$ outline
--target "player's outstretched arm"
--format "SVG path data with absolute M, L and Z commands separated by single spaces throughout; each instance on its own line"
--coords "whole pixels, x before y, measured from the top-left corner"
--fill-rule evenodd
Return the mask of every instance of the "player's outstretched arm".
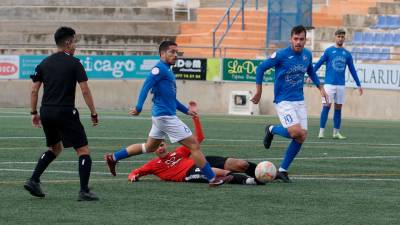
M 132 182 L 136 182 L 140 180 L 139 179 L 140 177 L 148 175 L 153 173 L 152 167 L 150 163 L 151 162 L 149 162 L 144 165 L 138 168 L 132 170 L 131 173 L 128 174 L 128 181 Z

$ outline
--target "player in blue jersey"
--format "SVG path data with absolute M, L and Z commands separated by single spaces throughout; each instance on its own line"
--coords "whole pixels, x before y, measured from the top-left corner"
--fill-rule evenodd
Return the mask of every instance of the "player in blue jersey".
M 115 167 L 117 162 L 122 159 L 132 156 L 144 153 L 150 153 L 156 151 L 167 135 L 172 143 L 178 142 L 190 149 L 192 159 L 194 160 L 197 167 L 201 168 L 203 174 L 207 177 L 210 187 L 214 187 L 224 183 L 226 177 L 216 177 L 200 148 L 199 144 L 189 128 L 176 116 L 176 109 L 185 114 L 192 116 L 197 116 L 196 112 L 189 109 L 176 99 L 176 86 L 175 77 L 170 68 L 177 61 L 178 48 L 176 43 L 169 41 L 163 41 L 159 47 L 160 61 L 152 68 L 151 72 L 147 77 L 140 92 L 137 104 L 129 113 L 134 116 L 138 116 L 141 112 L 148 93 L 150 89 L 153 94 L 152 121 L 152 126 L 146 143 L 138 144 L 134 144 L 122 149 L 118 150 L 112 154 L 105 155 L 105 159 L 112 175 L 116 176 Z
M 335 33 L 335 46 L 328 47 L 313 69 L 316 71 L 326 62 L 325 85 L 324 83 L 324 88 L 330 98 L 329 104 L 322 98 L 323 107 L 321 112 L 319 138 L 324 138 L 324 131 L 332 101 L 334 104 L 334 112 L 333 121 L 334 127 L 333 134 L 333 138 L 338 139 L 347 139 L 339 132 L 341 124 L 341 112 L 345 97 L 345 76 L 346 66 L 348 66 L 350 72 L 358 88 L 360 96 L 363 92 L 363 91 L 354 66 L 351 53 L 343 47 L 346 32 L 342 29 L 338 29 Z
M 262 90 L 262 84 L 265 71 L 271 68 L 275 67 L 274 98 L 274 103 L 281 125 L 269 125 L 265 128 L 264 147 L 269 149 L 274 135 L 276 134 L 292 140 L 287 149 L 280 166 L 277 178 L 285 182 L 290 182 L 288 171 L 290 165 L 300 150 L 303 142 L 305 141 L 307 134 L 307 115 L 303 90 L 305 73 L 307 72 L 309 76 L 320 91 L 322 97 L 329 99 L 312 67 L 312 55 L 310 51 L 304 48 L 306 41 L 306 31 L 305 27 L 300 25 L 292 28 L 291 33 L 291 46 L 274 52 L 271 56 L 257 67 L 256 74 L 256 93 L 251 100 L 253 103 L 258 104 L 261 98 Z

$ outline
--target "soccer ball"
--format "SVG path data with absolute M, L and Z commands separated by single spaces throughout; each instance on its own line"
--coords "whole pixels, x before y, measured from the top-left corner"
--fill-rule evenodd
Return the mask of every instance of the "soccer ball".
M 274 180 L 277 174 L 277 170 L 275 166 L 272 162 L 268 161 L 261 161 L 257 166 L 255 170 L 255 175 L 258 181 L 264 183 L 270 182 Z

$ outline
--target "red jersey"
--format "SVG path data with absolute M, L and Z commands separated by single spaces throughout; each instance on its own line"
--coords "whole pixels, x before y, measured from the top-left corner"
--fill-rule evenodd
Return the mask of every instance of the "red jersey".
M 184 146 L 180 146 L 173 151 L 168 153 L 163 159 L 158 157 L 151 160 L 139 168 L 135 169 L 130 173 L 133 173 L 139 175 L 139 177 L 147 175 L 152 174 L 157 176 L 163 180 L 168 181 L 182 182 L 186 176 L 188 170 L 190 170 L 195 163 L 193 159 L 190 158 L 191 150 Z M 204 136 L 199 118 L 194 116 L 193 121 L 195 129 L 197 141 L 200 143 L 204 140 Z
M 191 153 L 189 149 L 184 146 L 180 146 L 174 151 L 168 153 L 166 157 L 162 158 L 162 159 L 158 157 L 148 162 L 141 167 L 132 171 L 132 173 L 136 174 L 140 176 L 144 176 L 150 174 L 156 175 L 163 180 L 168 181 L 174 181 L 179 182 L 183 181 L 186 176 L 187 171 L 196 163 L 190 157 Z

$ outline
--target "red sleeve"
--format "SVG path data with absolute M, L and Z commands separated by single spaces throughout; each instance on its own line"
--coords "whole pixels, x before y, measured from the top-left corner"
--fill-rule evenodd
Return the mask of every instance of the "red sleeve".
M 200 118 L 198 117 L 192 117 L 193 122 L 195 129 L 195 135 L 197 139 L 197 140 L 200 144 L 205 138 L 202 128 L 201 121 L 200 123 Z
M 140 177 L 145 176 L 149 174 L 153 174 L 154 170 L 153 169 L 153 160 L 148 162 L 147 163 L 140 167 L 136 169 L 133 169 L 131 173 L 137 174 Z
M 192 154 L 191 153 L 190 149 L 184 146 L 179 146 L 181 147 L 176 148 L 175 151 L 177 154 L 181 154 L 184 157 L 188 157 Z

